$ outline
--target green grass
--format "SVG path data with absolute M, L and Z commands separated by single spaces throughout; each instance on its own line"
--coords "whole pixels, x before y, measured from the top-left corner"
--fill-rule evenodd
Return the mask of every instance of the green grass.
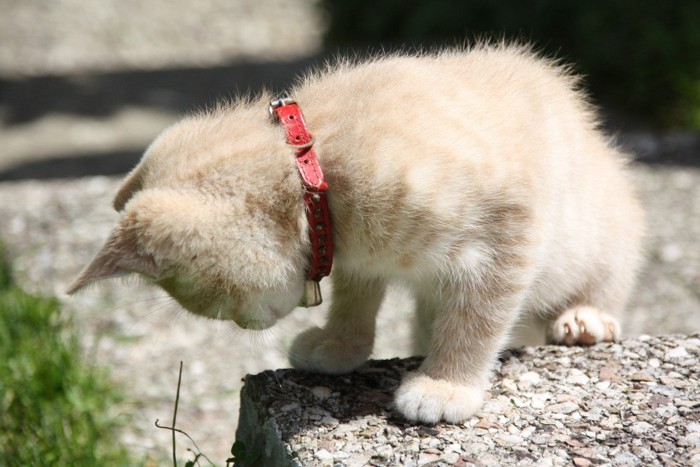
M 109 385 L 105 373 L 83 362 L 76 336 L 69 323 L 61 314 L 61 309 L 56 299 L 31 295 L 23 291 L 13 282 L 11 270 L 0 244 L 0 466 L 16 466 L 68 465 L 75 466 L 118 465 L 135 465 L 127 451 L 115 440 L 118 424 L 110 410 L 119 399 L 118 392 Z

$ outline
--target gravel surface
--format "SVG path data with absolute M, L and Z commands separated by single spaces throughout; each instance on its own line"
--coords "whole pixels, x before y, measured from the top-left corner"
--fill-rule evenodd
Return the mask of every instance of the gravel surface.
M 261 465 L 336 466 L 452 465 L 459 466 L 505 465 L 521 466 L 660 465 L 700 465 L 700 334 L 689 336 L 648 337 L 586 348 L 549 346 L 506 352 L 498 366 L 490 398 L 477 415 L 459 425 L 441 424 L 430 426 L 409 424 L 394 414 L 391 405 L 392 395 L 404 374 L 419 367 L 420 359 L 371 361 L 355 373 L 342 377 L 329 377 L 288 370 L 270 371 L 246 378 L 238 439 L 244 442 L 248 455 Z

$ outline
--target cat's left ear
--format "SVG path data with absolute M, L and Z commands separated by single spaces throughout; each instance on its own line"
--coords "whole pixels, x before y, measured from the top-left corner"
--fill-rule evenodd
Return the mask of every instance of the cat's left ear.
M 117 228 L 98 254 L 71 284 L 67 290 L 67 294 L 73 294 L 87 285 L 99 280 L 118 277 L 132 273 L 138 273 L 148 277 L 156 278 L 161 274 L 152 256 L 139 252 L 136 241 L 128 231 Z
M 113 201 L 113 206 L 115 210 L 119 212 L 123 210 L 127 202 L 133 197 L 136 192 L 140 191 L 143 187 L 142 168 L 141 164 L 139 164 L 129 173 L 123 181 Z

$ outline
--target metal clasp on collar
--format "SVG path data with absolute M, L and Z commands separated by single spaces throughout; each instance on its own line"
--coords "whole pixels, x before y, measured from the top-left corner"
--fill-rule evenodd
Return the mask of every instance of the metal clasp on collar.
M 275 113 L 275 109 L 284 106 L 294 104 L 297 102 L 293 99 L 288 97 L 277 99 L 271 101 L 269 106 L 268 111 L 270 118 L 276 121 L 278 118 L 277 114 Z
M 304 291 L 298 306 L 305 307 L 307 308 L 316 306 L 321 304 L 323 300 L 322 299 L 321 291 L 319 282 L 315 280 L 310 280 L 306 279 L 304 286 Z

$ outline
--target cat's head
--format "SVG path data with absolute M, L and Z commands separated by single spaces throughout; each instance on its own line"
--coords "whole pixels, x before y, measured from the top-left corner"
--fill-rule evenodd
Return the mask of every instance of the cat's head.
M 222 110 L 189 118 L 165 131 L 148 149 L 139 165 L 127 176 L 114 201 L 114 207 L 122 214 L 119 223 L 102 249 L 68 289 L 72 293 L 97 280 L 136 273 L 161 287 L 190 312 L 211 318 L 233 320 L 242 327 L 252 329 L 267 328 L 297 305 L 302 294 L 308 246 L 303 203 L 303 191 L 290 149 L 284 145 L 284 134 L 266 120 L 263 107 L 250 109 L 240 105 L 237 109 Z

